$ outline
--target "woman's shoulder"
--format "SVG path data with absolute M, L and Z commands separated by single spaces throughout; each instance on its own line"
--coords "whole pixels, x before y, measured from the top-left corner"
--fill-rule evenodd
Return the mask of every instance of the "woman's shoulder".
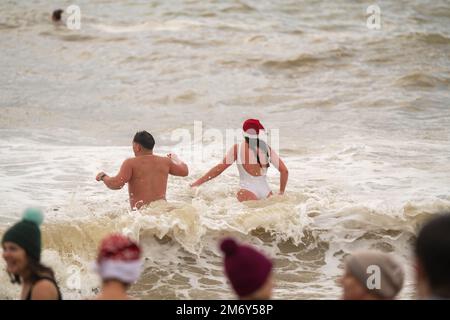
M 53 288 L 57 289 L 57 284 L 56 280 L 52 274 L 48 273 L 40 273 L 36 275 L 36 279 L 33 284 L 33 288 L 37 287 L 40 288 L 40 287 L 47 288 Z
M 45 300 L 58 299 L 58 290 L 54 281 L 47 278 L 41 278 L 35 282 L 32 288 L 31 294 L 31 298 L 34 300 Z
M 33 290 L 35 288 L 56 288 L 56 286 L 55 282 L 52 278 L 42 277 L 35 282 L 33 286 Z

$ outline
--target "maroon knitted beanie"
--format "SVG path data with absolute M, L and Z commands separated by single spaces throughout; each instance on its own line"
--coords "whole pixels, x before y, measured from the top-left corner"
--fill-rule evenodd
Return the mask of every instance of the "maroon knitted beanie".
M 225 253 L 224 262 L 225 272 L 235 292 L 241 297 L 247 296 L 253 293 L 263 286 L 270 274 L 272 269 L 272 262 L 261 253 L 249 246 L 237 244 L 235 240 L 228 238 L 223 240 L 220 246 L 221 250 Z

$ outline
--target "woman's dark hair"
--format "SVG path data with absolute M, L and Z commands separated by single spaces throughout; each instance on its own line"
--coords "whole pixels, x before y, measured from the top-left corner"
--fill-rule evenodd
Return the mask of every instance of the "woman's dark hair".
M 155 141 L 152 135 L 146 131 L 140 131 L 136 133 L 132 141 L 139 144 L 146 149 L 151 150 L 153 150 L 155 143 Z
M 269 169 L 270 165 L 270 160 L 269 162 L 270 156 L 269 157 L 270 152 L 270 148 L 264 141 L 259 139 L 260 138 L 253 138 L 245 137 L 245 141 L 254 152 L 256 156 L 258 164 L 259 164 L 261 168 L 263 168 L 263 164 L 262 164 L 260 159 L 258 150 L 262 150 L 266 157 L 264 167 Z
M 27 258 L 28 266 L 30 273 L 30 281 L 32 285 L 36 283 L 41 277 L 46 276 L 44 277 L 49 277 L 56 281 L 54 273 L 52 269 L 44 265 L 35 259 L 31 257 L 27 254 Z M 19 275 L 15 274 L 8 273 L 10 277 L 12 283 L 15 284 L 13 283 L 21 284 L 21 280 Z

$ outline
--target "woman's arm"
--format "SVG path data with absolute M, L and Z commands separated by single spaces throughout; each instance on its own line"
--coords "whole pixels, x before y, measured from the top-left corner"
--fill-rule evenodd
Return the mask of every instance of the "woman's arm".
M 191 187 L 196 187 L 218 176 L 235 162 L 237 158 L 237 151 L 238 145 L 236 144 L 229 150 L 221 163 L 215 166 L 211 169 L 203 176 L 193 183 L 192 182 Z
M 285 164 L 275 151 L 271 148 L 270 151 L 271 163 L 277 168 L 280 173 L 280 189 L 279 194 L 284 194 L 286 187 L 289 173 L 287 168 Z

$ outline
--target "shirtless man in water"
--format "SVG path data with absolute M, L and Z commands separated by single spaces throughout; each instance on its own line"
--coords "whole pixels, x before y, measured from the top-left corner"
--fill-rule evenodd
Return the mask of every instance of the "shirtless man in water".
M 183 162 L 174 154 L 170 154 L 165 157 L 158 156 L 153 154 L 153 148 L 155 144 L 155 140 L 151 134 L 145 131 L 141 131 L 136 133 L 133 140 L 133 149 L 135 156 L 124 161 L 118 174 L 114 177 L 110 177 L 103 172 L 98 173 L 96 177 L 96 181 L 103 181 L 108 188 L 115 190 L 121 189 L 128 182 L 128 187 L 130 204 L 132 209 L 136 208 L 138 209 L 142 206 L 157 200 L 165 199 L 168 177 L 168 175 L 180 176 L 184 177 L 188 175 L 188 166 Z

